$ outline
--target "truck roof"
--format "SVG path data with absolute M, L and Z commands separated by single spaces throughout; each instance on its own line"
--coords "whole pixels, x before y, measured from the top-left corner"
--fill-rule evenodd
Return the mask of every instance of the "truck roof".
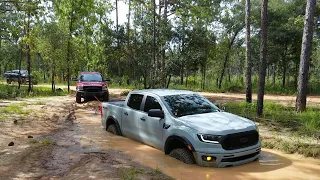
M 81 74 L 102 74 L 99 72 L 81 72 Z
M 137 93 L 141 94 L 146 93 L 150 93 L 160 96 L 166 96 L 182 94 L 195 94 L 195 92 L 185 90 L 181 90 L 165 89 L 143 89 L 145 90 L 140 90 L 132 91 L 132 93 Z

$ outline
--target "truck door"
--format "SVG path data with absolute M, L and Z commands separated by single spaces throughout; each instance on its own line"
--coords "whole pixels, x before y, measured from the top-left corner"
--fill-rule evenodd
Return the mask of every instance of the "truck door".
M 141 107 L 142 101 L 144 96 L 140 94 L 131 94 L 129 98 L 127 103 L 127 107 L 123 109 L 122 114 L 122 132 L 124 136 L 138 140 L 140 140 L 139 135 L 139 124 L 140 118 L 143 113 L 140 109 L 141 109 Z
M 157 118 L 148 116 L 148 111 L 151 109 L 161 109 L 162 111 L 162 108 L 158 101 L 155 97 L 150 96 L 146 96 L 145 101 L 143 108 L 144 113 L 138 118 L 140 118 L 139 125 L 140 136 L 143 142 L 147 144 L 156 148 L 161 149 L 162 145 L 163 127 L 164 119 Z

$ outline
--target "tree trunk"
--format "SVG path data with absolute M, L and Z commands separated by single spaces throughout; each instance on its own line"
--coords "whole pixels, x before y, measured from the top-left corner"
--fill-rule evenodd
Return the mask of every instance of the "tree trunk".
M 30 46 L 28 42 L 26 47 L 27 51 L 27 58 L 26 56 L 27 60 L 28 76 L 28 81 L 29 79 L 28 86 L 28 92 L 30 93 L 32 91 L 31 80 L 31 63 L 30 50 Z M 30 31 L 30 20 L 31 14 L 32 13 L 28 12 L 28 16 L 27 25 L 26 34 L 29 39 Z M 20 68 L 19 70 L 19 78 L 20 76 Z
M 231 82 L 231 68 L 228 68 L 228 80 L 230 84 Z
M 262 0 L 261 13 L 261 32 L 260 30 L 261 37 L 260 58 L 259 75 L 258 88 L 257 107 L 257 116 L 260 117 L 262 116 L 263 112 L 264 91 L 265 85 L 266 68 L 267 54 L 267 33 L 268 13 L 268 0 Z
M 300 67 L 298 81 L 297 95 L 296 102 L 296 110 L 300 112 L 306 110 L 307 91 L 308 77 L 310 59 L 312 51 L 312 40 L 313 36 L 314 18 L 316 4 L 316 0 L 308 0 L 307 2 L 305 19 L 303 36 L 302 43 L 300 62 Z
M 231 49 L 236 37 L 237 37 L 238 33 L 242 30 L 241 29 L 237 29 L 239 30 L 236 30 L 234 35 L 231 40 L 228 46 L 228 49 L 226 53 L 224 62 L 222 71 L 220 76 L 218 88 L 221 89 L 222 83 L 226 68 L 227 68 L 227 65 Z
M 183 65 L 180 70 L 180 85 L 183 85 L 184 77 L 184 72 Z
M 127 45 L 129 49 L 130 41 L 130 25 L 131 11 L 131 0 L 128 0 L 128 15 L 127 30 Z
M 169 77 L 166 87 L 168 90 L 169 86 L 171 80 L 171 77 L 172 75 L 170 73 Z
M 206 82 L 205 84 L 206 80 L 206 62 L 203 66 L 202 77 L 202 82 L 201 87 L 203 91 L 205 88 L 205 86 Z
M 157 68 L 156 70 L 157 65 L 156 60 L 156 4 L 155 0 L 153 0 L 153 71 L 155 72 L 151 72 L 151 80 L 150 78 L 151 83 L 151 87 L 154 88 L 155 86 L 155 80 L 156 76 L 157 72 L 156 74 Z
M 21 70 L 21 66 L 23 57 L 23 51 L 22 46 L 21 44 L 20 53 L 20 59 L 19 66 L 19 70 Z M 21 78 L 19 75 L 18 85 L 18 89 L 22 88 L 21 87 Z M 25 33 L 25 30 L 24 31 Z
M 186 72 L 186 81 L 185 85 L 187 88 L 188 84 L 188 72 Z
M 246 0 L 246 9 L 245 7 L 246 14 L 245 18 L 246 30 L 246 102 L 248 103 L 252 103 L 252 71 L 251 52 L 251 30 L 250 26 L 251 22 L 251 4 L 250 0 Z
M 282 56 L 282 65 L 283 69 L 282 80 L 282 88 L 285 88 L 286 82 L 287 67 L 288 66 L 286 58 L 287 53 L 287 49 L 288 49 L 286 45 L 285 50 L 285 51 L 283 55 Z
M 275 87 L 276 77 L 276 66 L 277 65 L 273 64 L 273 76 L 272 83 L 273 87 Z
M 72 19 L 71 17 L 69 24 L 69 33 L 67 45 L 67 78 L 68 92 L 70 92 L 70 67 L 71 51 L 71 41 L 70 43 L 72 36 L 72 31 L 71 33 L 72 25 Z
M 282 63 L 283 68 L 282 77 L 282 88 L 285 88 L 286 80 L 286 76 L 287 68 L 286 61 L 287 60 L 283 59 L 283 65 Z
M 54 82 L 55 74 L 55 68 L 53 65 L 52 70 L 52 81 L 51 79 L 52 85 L 52 92 L 55 92 L 55 80 Z M 53 63 L 54 65 L 54 61 L 53 59 Z
M 165 89 L 166 85 L 166 72 L 165 65 L 166 63 L 165 50 L 167 35 L 167 7 L 168 5 L 167 0 L 164 0 L 164 29 L 163 33 L 164 31 L 163 37 L 164 35 L 165 39 L 162 46 L 162 64 L 161 68 L 162 74 L 162 85 Z
M 120 52 L 119 37 L 119 28 L 118 13 L 118 0 L 115 1 L 116 5 L 116 32 L 117 36 L 116 34 L 117 42 L 117 53 L 118 57 L 117 58 L 117 66 L 118 72 L 117 72 L 119 77 L 121 77 L 121 72 L 120 63 L 119 50 Z

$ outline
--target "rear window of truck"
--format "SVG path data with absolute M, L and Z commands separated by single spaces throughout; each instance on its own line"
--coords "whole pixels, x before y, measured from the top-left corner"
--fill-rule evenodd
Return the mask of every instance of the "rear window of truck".
M 129 98 L 128 103 L 127 105 L 131 108 L 136 110 L 140 110 L 141 103 L 143 98 L 143 95 L 139 94 L 131 94 Z

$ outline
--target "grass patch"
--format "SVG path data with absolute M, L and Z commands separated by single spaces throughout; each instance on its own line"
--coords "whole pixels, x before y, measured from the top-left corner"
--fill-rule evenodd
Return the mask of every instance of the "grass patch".
M 35 105 L 45 105 L 47 103 L 42 101 L 38 101 L 33 104 Z
M 0 114 L 16 114 L 27 115 L 32 111 L 28 110 L 23 110 L 23 106 L 24 107 L 28 104 L 26 103 L 22 103 L 18 104 L 14 103 L 15 104 L 11 104 L 8 106 L 4 107 L 0 109 Z
M 280 130 L 284 128 L 292 132 L 297 133 L 300 135 L 304 135 L 314 137 L 318 137 L 320 134 L 320 123 L 319 119 L 320 115 L 320 109 L 316 108 L 310 108 L 306 111 L 301 113 L 296 112 L 293 107 L 289 107 L 281 105 L 271 102 L 264 102 L 264 114 L 262 118 L 258 118 L 256 115 L 256 103 L 251 104 L 244 102 L 230 102 L 225 104 L 227 111 L 250 119 L 255 120 L 254 121 L 263 123 L 267 125 L 275 128 L 275 130 Z
M 51 88 L 47 87 L 40 87 L 34 86 L 32 92 L 28 93 L 28 87 L 26 86 L 21 86 L 20 90 L 19 88 L 18 90 L 18 86 L 12 85 L 8 85 L 0 84 L 0 99 L 7 99 L 19 97 L 25 98 L 26 97 L 39 97 L 58 96 L 63 96 L 68 94 L 67 91 L 67 90 L 52 92 Z
M 46 137 L 39 141 L 40 144 L 45 146 L 54 145 L 55 143 L 50 137 Z
M 310 144 L 304 143 L 300 141 L 287 141 L 280 138 L 263 138 L 262 143 L 262 147 L 271 149 L 275 149 L 291 154 L 296 153 L 304 155 L 306 157 L 320 157 L 320 144 Z
M 55 142 L 51 139 L 53 138 L 47 137 L 45 137 L 40 140 L 33 139 L 29 140 L 30 145 L 31 144 L 43 146 L 48 146 L 55 145 Z
M 131 169 L 127 169 L 123 171 L 123 175 L 121 179 L 126 180 L 135 180 L 139 177 L 137 176 L 143 172 L 143 170 L 135 168 L 129 168 Z
M 28 141 L 30 142 L 28 143 L 33 144 L 38 144 L 40 142 L 34 139 L 32 139 Z

